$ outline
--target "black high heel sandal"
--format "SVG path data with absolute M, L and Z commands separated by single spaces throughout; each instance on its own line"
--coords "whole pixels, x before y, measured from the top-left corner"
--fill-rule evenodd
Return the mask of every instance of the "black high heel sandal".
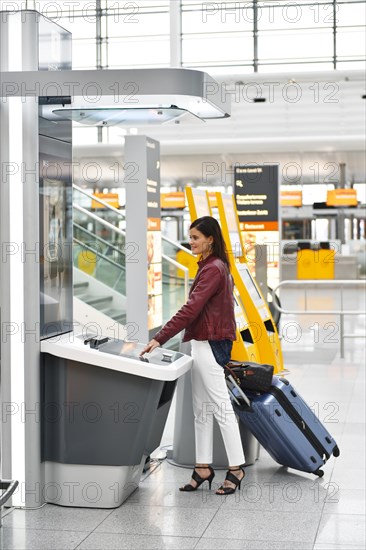
M 201 469 L 208 469 L 210 470 L 210 474 L 208 477 L 204 478 L 201 477 L 196 470 L 196 467 L 193 471 L 192 476 L 193 480 L 197 483 L 196 487 L 195 487 L 189 483 L 179 488 L 180 491 L 191 492 L 191 491 L 195 491 L 206 481 L 208 481 L 209 486 L 209 490 L 211 490 L 211 485 L 213 480 L 215 476 L 215 472 L 211 466 L 206 466 L 208 467 L 204 467 Z
M 225 479 L 226 480 L 234 484 L 236 488 L 228 487 L 220 486 L 220 487 L 216 493 L 216 494 L 221 495 L 229 495 L 235 493 L 235 492 L 237 488 L 241 489 L 241 483 L 245 477 L 245 472 L 243 468 L 239 467 L 240 468 L 233 469 L 229 469 L 227 472 Z M 243 477 L 240 479 L 231 473 L 232 472 L 241 472 L 239 471 L 243 472 Z M 221 491 L 223 492 L 218 492 Z

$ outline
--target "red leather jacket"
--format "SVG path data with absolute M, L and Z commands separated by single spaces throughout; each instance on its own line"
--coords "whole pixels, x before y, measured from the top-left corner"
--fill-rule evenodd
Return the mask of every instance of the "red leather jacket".
M 236 337 L 236 325 L 234 313 L 233 282 L 232 277 L 226 265 L 220 258 L 210 255 L 204 260 L 198 262 L 198 271 L 189 293 L 188 301 L 163 327 L 154 337 L 161 345 L 185 328 L 183 341 L 196 340 L 219 340 L 228 339 L 234 341 Z

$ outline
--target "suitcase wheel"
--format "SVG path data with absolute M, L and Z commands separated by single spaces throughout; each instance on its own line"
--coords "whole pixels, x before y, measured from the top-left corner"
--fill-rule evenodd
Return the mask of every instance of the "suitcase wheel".
M 315 471 L 314 474 L 321 478 L 322 477 L 324 476 L 324 471 L 320 469 L 319 469 Z
M 340 455 L 340 451 L 337 445 L 333 450 L 333 455 L 334 457 L 338 457 Z

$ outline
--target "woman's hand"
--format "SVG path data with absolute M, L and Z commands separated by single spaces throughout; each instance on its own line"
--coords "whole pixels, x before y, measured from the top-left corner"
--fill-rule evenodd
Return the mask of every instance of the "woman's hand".
M 154 339 L 152 339 L 142 351 L 140 354 L 140 356 L 144 355 L 146 353 L 152 352 L 155 348 L 160 347 L 160 343 Z

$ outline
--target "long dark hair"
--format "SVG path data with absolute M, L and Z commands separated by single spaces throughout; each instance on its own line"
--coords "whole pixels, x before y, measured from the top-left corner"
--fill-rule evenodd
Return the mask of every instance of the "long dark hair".
M 208 238 L 212 236 L 213 238 L 212 254 L 217 257 L 221 259 L 228 267 L 230 270 L 230 265 L 225 244 L 223 236 L 221 230 L 220 226 L 216 219 L 210 216 L 205 216 L 198 218 L 190 225 L 190 229 L 195 228 Z

